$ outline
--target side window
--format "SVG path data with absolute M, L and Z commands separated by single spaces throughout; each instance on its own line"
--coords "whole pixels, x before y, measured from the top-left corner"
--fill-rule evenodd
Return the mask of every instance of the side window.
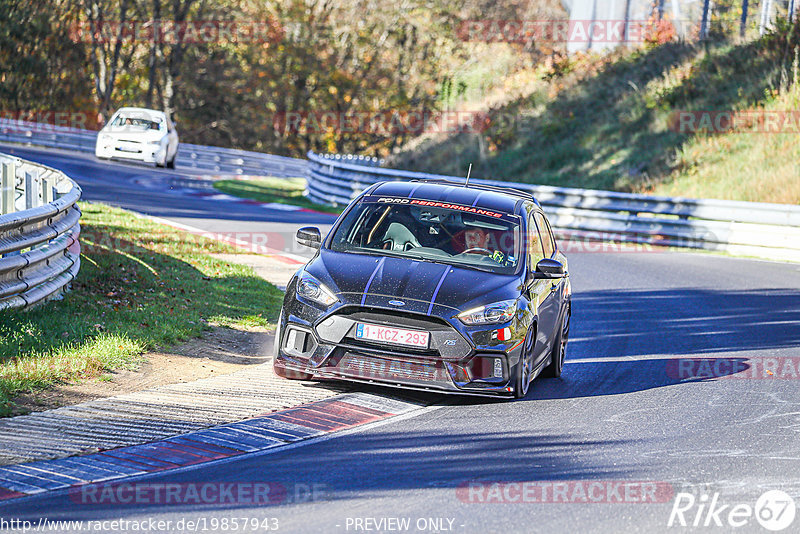
M 558 245 L 557 243 L 549 221 L 545 217 L 545 220 L 550 241 L 552 242 L 554 250 L 558 250 Z
M 548 226 L 546 221 L 541 213 L 537 212 L 534 215 L 538 228 L 541 234 L 545 257 L 550 258 L 556 249 Z
M 529 216 L 527 223 L 527 235 L 529 262 L 529 270 L 534 271 L 538 262 L 545 257 L 541 239 L 535 223 L 533 216 Z

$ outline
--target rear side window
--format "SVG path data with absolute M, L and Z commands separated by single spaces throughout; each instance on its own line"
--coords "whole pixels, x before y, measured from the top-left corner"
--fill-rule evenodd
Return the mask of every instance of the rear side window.
M 555 250 L 555 244 L 549 226 L 541 213 L 535 212 L 534 216 L 541 236 L 545 257 L 551 258 Z

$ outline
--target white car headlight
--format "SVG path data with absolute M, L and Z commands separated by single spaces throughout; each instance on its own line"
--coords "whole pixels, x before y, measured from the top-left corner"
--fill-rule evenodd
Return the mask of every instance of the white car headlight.
M 338 300 L 328 288 L 308 273 L 303 273 L 298 281 L 296 291 L 298 296 L 308 299 L 328 307 Z
M 152 145 L 159 145 L 161 144 L 161 140 L 156 140 L 154 141 L 150 141 L 149 144 Z
M 517 309 L 516 300 L 506 300 L 476 308 L 463 312 L 457 316 L 461 322 L 467 325 L 496 324 L 504 323 L 510 320 L 514 315 Z

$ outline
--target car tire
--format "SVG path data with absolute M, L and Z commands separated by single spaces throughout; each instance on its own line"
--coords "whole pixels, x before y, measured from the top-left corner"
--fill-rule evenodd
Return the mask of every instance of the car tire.
M 571 314 L 571 310 L 567 309 L 562 320 L 561 327 L 555 341 L 551 354 L 551 362 L 542 371 L 541 376 L 548 378 L 559 378 L 562 374 L 569 334 Z
M 173 156 L 173 159 L 169 160 L 166 164 L 166 168 L 170 169 L 174 169 L 175 167 L 175 159 Z
M 516 367 L 515 379 L 514 396 L 517 400 L 525 397 L 529 391 L 530 385 L 531 362 L 529 360 L 532 356 L 535 344 L 536 334 L 535 325 L 528 332 L 525 339 L 521 353 L 520 360 Z
M 289 369 L 276 362 L 273 364 L 273 368 L 276 375 L 283 378 L 293 380 L 311 380 L 314 376 L 311 374 L 302 372 Z

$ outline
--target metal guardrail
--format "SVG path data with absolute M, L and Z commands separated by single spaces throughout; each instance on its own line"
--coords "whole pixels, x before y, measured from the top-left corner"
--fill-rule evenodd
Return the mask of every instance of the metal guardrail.
M 541 203 L 557 233 L 563 239 L 577 238 L 583 240 L 610 241 L 722 251 L 734 254 L 781 260 L 800 261 L 800 206 L 716 200 L 673 198 L 485 180 L 471 179 L 472 183 L 512 187 L 532 193 Z M 362 165 L 352 158 L 321 155 L 308 152 L 309 166 L 307 195 L 316 202 L 331 205 L 344 205 L 373 183 L 388 180 L 441 179 L 463 184 L 464 178 L 406 171 Z
M 269 175 L 283 177 L 303 177 L 307 172 L 307 162 L 304 160 L 256 152 L 180 143 L 176 161 L 177 168 L 189 168 L 223 174 L 250 175 Z M 0 118 L 0 141 L 71 150 L 88 153 L 94 153 L 97 135 L 95 131 L 4 118 Z
M 81 188 L 63 173 L 48 167 L 0 154 L 0 252 L 0 310 L 15 308 L 28 308 L 49 299 L 58 298 L 76 276 L 80 268 L 79 221 L 81 213 L 76 203 L 81 195 Z

